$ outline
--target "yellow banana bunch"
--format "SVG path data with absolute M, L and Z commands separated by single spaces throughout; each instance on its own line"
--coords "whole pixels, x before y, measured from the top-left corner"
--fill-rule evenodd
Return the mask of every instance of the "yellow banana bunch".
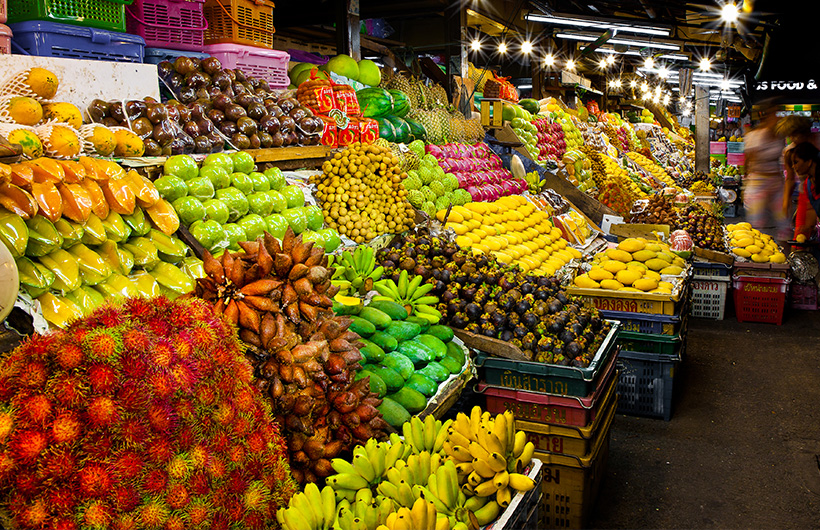
M 377 530 L 445 530 L 449 528 L 449 521 L 445 518 L 437 518 L 437 514 L 436 509 L 432 502 L 426 501 L 423 499 L 418 499 L 413 503 L 412 508 L 402 507 L 388 516 L 386 522 L 378 527 Z
M 511 411 L 507 411 L 492 418 L 488 412 L 484 412 L 477 406 L 471 410 L 470 416 L 460 412 L 449 429 L 447 439 L 443 445 L 444 452 L 455 464 L 462 487 L 468 494 L 483 498 L 495 497 L 494 501 L 500 509 L 508 506 L 515 491 L 530 491 L 536 483 L 523 472 L 531 462 L 535 447 L 533 443 L 526 440 L 526 433 L 522 431 L 515 432 L 514 417 Z M 487 508 L 487 513 L 493 512 L 493 508 Z
M 371 439 L 363 446 L 359 445 L 353 448 L 352 463 L 340 458 L 331 459 L 331 465 L 336 473 L 327 477 L 325 483 L 335 491 L 337 499 L 345 499 L 350 502 L 354 502 L 358 491 L 365 489 L 369 490 L 384 479 L 388 470 L 393 469 L 398 460 L 406 456 L 410 450 L 409 446 L 405 444 L 397 436 L 388 444 Z
M 375 530 L 386 523 L 390 514 L 396 512 L 392 501 L 380 496 L 373 498 L 371 490 L 359 490 L 356 500 L 352 504 L 345 500 L 340 502 L 335 527 L 341 530 Z
M 405 441 L 412 447 L 412 452 L 417 454 L 426 451 L 432 453 L 438 453 L 442 452 L 443 444 L 447 437 L 448 430 L 453 420 L 448 420 L 443 423 L 439 420 L 437 420 L 431 415 L 427 415 L 423 421 L 417 416 L 413 416 L 410 421 L 406 422 L 402 425 L 402 429 Z
M 315 483 L 307 483 L 304 492 L 295 494 L 291 499 L 288 507 L 279 509 L 277 513 L 277 519 L 284 530 L 329 530 L 336 520 L 337 504 L 334 490 L 327 485 L 320 491 Z

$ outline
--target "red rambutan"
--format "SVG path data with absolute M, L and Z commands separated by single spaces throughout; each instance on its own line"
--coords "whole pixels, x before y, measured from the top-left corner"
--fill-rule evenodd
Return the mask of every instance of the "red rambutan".
M 10 433 L 14 424 L 14 416 L 11 411 L 7 410 L 0 410 L 0 443 L 4 442 Z
M 267 509 L 270 501 L 270 495 L 271 493 L 267 486 L 261 481 L 253 481 L 248 486 L 243 495 L 243 503 L 246 510 L 253 511 L 263 511 Z
M 196 527 L 204 525 L 208 522 L 211 516 L 212 509 L 204 500 L 195 500 L 190 503 L 186 511 L 187 511 L 188 519 L 191 526 Z
M 4 483 L 11 476 L 14 471 L 16 464 L 9 451 L 0 451 L 0 484 Z
M 44 362 L 31 360 L 21 365 L 21 368 L 17 375 L 18 384 L 22 387 L 33 388 L 41 388 L 45 383 L 48 377 L 49 372 Z
M 193 344 L 194 348 L 200 351 L 206 351 L 212 348 L 215 343 L 215 337 L 213 332 L 209 327 L 199 326 L 192 330 L 190 335 L 192 344 Z M 224 350 L 220 346 L 213 350 Z M 215 357 L 210 354 L 211 359 Z
M 226 501 L 225 506 L 225 510 L 228 516 L 230 521 L 241 521 L 243 518 L 245 510 L 241 502 L 236 498 L 232 497 Z
M 197 421 L 196 414 L 196 408 L 194 403 L 190 400 L 186 399 L 177 402 L 176 406 L 177 416 L 181 419 L 185 420 L 188 422 L 193 422 Z
M 41 482 L 39 478 L 38 478 L 34 469 L 21 469 L 16 474 L 14 478 L 14 485 L 18 493 L 22 494 L 28 497 L 32 497 L 36 494 Z
M 95 321 L 93 326 L 108 329 L 112 329 L 117 327 L 123 323 L 123 312 L 119 306 L 111 305 L 105 305 L 93 313 L 90 320 Z
M 143 460 L 138 453 L 127 448 L 114 458 L 112 465 L 112 470 L 120 481 L 127 482 L 140 474 L 144 468 Z
M 231 494 L 236 495 L 240 495 L 244 494 L 250 482 L 242 469 L 234 469 L 229 473 L 225 484 Z
M 227 513 L 223 512 L 217 512 L 214 516 L 211 525 L 211 530 L 229 530 L 230 526 L 229 517 Z
M 167 504 L 173 509 L 180 509 L 186 506 L 190 500 L 190 497 L 188 491 L 184 485 L 180 483 L 173 483 L 168 488 L 166 499 Z
M 173 422 L 172 413 L 169 406 L 155 401 L 149 405 L 146 412 L 149 423 L 154 430 L 160 432 L 166 432 L 171 429 Z
M 170 478 L 174 480 L 184 480 L 190 473 L 192 469 L 192 465 L 190 461 L 189 456 L 183 453 L 174 455 L 168 463 L 166 468 Z
M 141 319 L 153 316 L 159 308 L 160 298 L 156 298 L 150 301 L 146 299 L 134 298 L 129 298 L 126 303 L 126 308 L 129 313 L 131 313 L 132 318 Z
M 69 487 L 59 487 L 49 491 L 47 499 L 49 504 L 54 512 L 58 514 L 73 515 L 77 505 L 77 495 L 73 488 Z
M 82 349 L 76 342 L 71 341 L 67 341 L 57 346 L 54 352 L 55 361 L 63 368 L 67 370 L 77 368 L 82 362 L 84 357 Z
M 133 510 L 140 504 L 141 500 L 137 491 L 133 486 L 125 484 L 116 484 L 108 495 L 118 512 L 128 512 Z
M 267 527 L 264 521 L 264 516 L 260 513 L 247 513 L 243 521 L 243 528 L 250 530 L 263 530 Z
M 126 383 L 117 390 L 117 400 L 120 406 L 127 412 L 141 411 L 145 406 L 148 400 L 148 397 L 143 389 L 139 388 L 137 384 L 133 383 Z
M 156 494 L 163 492 L 166 488 L 168 481 L 168 475 L 163 469 L 155 468 L 149 471 L 143 482 L 143 487 L 147 493 Z
M 110 472 L 105 466 L 97 464 L 88 464 L 78 472 L 80 490 L 85 496 L 92 497 L 101 497 L 108 494 L 108 491 L 114 482 Z
M 176 354 L 169 340 L 160 340 L 153 344 L 149 353 L 153 365 L 162 368 L 167 368 L 175 361 Z
M 115 371 L 111 366 L 103 364 L 93 364 L 88 368 L 87 373 L 88 381 L 93 391 L 97 393 L 107 393 L 114 389 L 114 387 L 117 381 L 117 376 Z
M 49 530 L 78 530 L 77 522 L 68 517 L 55 517 L 52 521 L 49 527 L 48 526 Z
M 150 387 L 153 395 L 163 399 L 168 399 L 172 397 L 177 388 L 171 375 L 164 371 L 159 371 L 148 376 L 147 383 Z
M 170 372 L 177 389 L 188 396 L 192 391 L 197 382 L 197 378 L 195 375 L 187 365 L 180 363 L 176 363 L 171 368 L 171 372 Z
M 239 390 L 236 395 L 234 402 L 238 411 L 243 412 L 247 412 L 253 409 L 256 405 L 258 398 L 252 389 L 254 387 L 247 387 Z
M 144 352 L 149 343 L 149 337 L 143 332 L 136 329 L 131 329 L 123 332 L 122 340 L 124 351 L 128 352 L 132 355 L 142 353 Z
M 238 362 L 236 364 L 234 373 L 236 380 L 249 385 L 253 377 L 253 369 L 251 365 L 247 362 Z
M 226 472 L 225 461 L 221 458 L 216 456 L 212 456 L 209 460 L 206 467 L 209 476 L 217 480 L 221 479 L 225 476 Z
M 160 499 L 156 498 L 151 499 L 142 506 L 140 513 L 140 522 L 142 527 L 150 529 L 161 528 L 168 519 L 170 511 L 166 503 Z
M 148 370 L 148 366 L 144 360 L 135 355 L 133 356 L 126 356 L 121 360 L 120 369 L 124 380 L 139 381 L 145 377 Z
M 82 449 L 89 458 L 93 458 L 102 461 L 110 458 L 113 445 L 113 441 L 111 433 L 107 429 L 99 428 L 96 430 L 87 431 L 83 439 Z
M 191 448 L 195 441 L 196 437 L 193 427 L 186 425 L 177 430 L 177 436 L 176 445 L 179 450 L 183 451 L 187 451 Z
M 16 460 L 22 463 L 29 463 L 35 460 L 46 447 L 48 443 L 47 436 L 41 431 L 23 431 L 16 434 L 9 445 L 14 455 Z
M 207 495 L 210 491 L 210 482 L 207 476 L 202 472 L 198 472 L 193 475 L 189 481 L 189 485 L 192 494 L 197 495 Z
M 180 359 L 188 359 L 194 354 L 194 347 L 192 342 L 188 333 L 183 332 L 178 336 L 177 336 L 173 343 L 176 350 L 177 354 Z
M 201 383 L 197 388 L 195 392 L 196 398 L 202 405 L 207 407 L 215 404 L 217 397 L 214 392 L 213 388 L 212 388 L 206 383 Z
M 113 516 L 111 509 L 104 501 L 98 500 L 92 500 L 81 507 L 82 519 L 83 526 L 96 530 L 102 530 L 108 528 Z
M 116 338 L 110 334 L 109 328 L 92 332 L 86 338 L 83 345 L 86 356 L 90 359 L 106 362 L 115 362 L 119 357 L 119 352 L 121 347 Z
M 110 398 L 106 396 L 101 396 L 93 400 L 87 408 L 87 416 L 93 426 L 97 427 L 110 425 L 117 420 L 118 415 L 114 401 Z
M 192 466 L 196 469 L 202 469 L 206 463 L 208 458 L 209 453 L 207 448 L 203 445 L 201 443 L 197 443 L 191 447 L 189 452 L 189 456 Z
M 213 435 L 211 440 L 212 448 L 215 452 L 220 454 L 224 454 L 230 446 L 231 441 L 227 434 L 223 431 L 219 431 Z
M 145 443 L 145 453 L 151 461 L 162 464 L 168 462 L 172 456 L 172 447 L 170 442 L 164 435 L 159 437 L 154 437 Z
M 150 318 L 145 323 L 145 327 L 150 333 L 154 335 L 163 337 L 169 335 L 170 330 L 170 326 L 167 322 L 160 318 Z
M 86 397 L 88 392 L 88 387 L 78 375 L 62 374 L 52 378 L 49 383 L 51 393 L 56 400 L 67 407 L 79 405 Z
M 262 453 L 266 447 L 266 443 L 264 438 L 259 431 L 255 431 L 248 436 L 247 439 L 248 448 L 251 453 Z
M 165 524 L 164 530 L 184 530 L 188 527 L 185 519 L 182 515 L 178 514 L 172 514 L 168 519 Z
M 38 470 L 39 476 L 44 480 L 64 480 L 69 478 L 75 471 L 77 463 L 77 456 L 68 448 L 62 448 L 55 451 L 51 451 L 44 455 Z
M 20 410 L 31 420 L 36 423 L 41 425 L 48 421 L 50 415 L 52 410 L 52 405 L 50 400 L 45 395 L 37 394 L 25 399 L 21 405 Z M 0 414 L 0 440 L 2 437 L 2 414 Z
M 57 443 L 72 442 L 78 440 L 82 432 L 82 426 L 76 414 L 72 412 L 63 412 L 58 415 L 52 423 L 51 428 L 51 438 Z
M 20 524 L 26 527 L 33 528 L 41 527 L 45 522 L 49 514 L 45 501 L 42 499 L 38 499 L 26 506 L 19 514 L 18 519 Z
M 136 530 L 139 528 L 137 518 L 134 514 L 128 513 L 120 514 L 117 518 L 112 524 L 112 530 Z
M 124 419 L 118 426 L 118 430 L 124 442 L 130 445 L 141 445 L 148 435 L 148 428 L 141 420 L 135 417 Z
M 218 423 L 222 425 L 228 425 L 233 422 L 236 416 L 235 411 L 232 405 L 228 402 L 221 402 L 214 414 L 214 420 Z

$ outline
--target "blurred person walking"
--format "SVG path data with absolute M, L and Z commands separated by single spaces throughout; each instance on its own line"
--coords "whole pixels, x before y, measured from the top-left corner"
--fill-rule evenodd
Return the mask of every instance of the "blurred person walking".
M 786 175 L 783 198 L 783 214 L 790 220 L 792 197 L 796 187 L 798 192 L 797 207 L 794 216 L 794 233 L 793 237 L 796 241 L 801 235 L 808 240 L 813 235 L 817 221 L 817 214 L 811 206 L 807 195 L 805 183 L 807 175 L 798 173 L 795 168 L 794 148 L 803 143 L 810 143 L 820 150 L 820 136 L 811 132 L 811 122 L 808 118 L 797 116 L 787 116 L 778 122 L 776 131 L 778 136 L 786 137 L 789 143 L 783 150 L 783 161 Z

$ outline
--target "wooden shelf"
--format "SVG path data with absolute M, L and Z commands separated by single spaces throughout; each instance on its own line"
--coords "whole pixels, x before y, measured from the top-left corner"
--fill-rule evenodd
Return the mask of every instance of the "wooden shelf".
M 320 145 L 316 146 L 301 146 L 245 150 L 254 158 L 256 163 L 275 162 L 281 162 L 290 169 L 304 165 L 316 166 L 317 161 L 327 159 L 332 149 L 327 146 Z M 117 160 L 122 165 L 128 167 L 153 167 L 163 165 L 168 157 L 141 157 L 136 158 Z M 198 161 L 202 161 L 207 155 L 202 154 L 190 155 Z

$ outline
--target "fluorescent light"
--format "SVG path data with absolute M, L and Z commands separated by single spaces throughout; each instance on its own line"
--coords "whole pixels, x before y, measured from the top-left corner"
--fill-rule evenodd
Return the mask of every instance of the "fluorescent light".
M 628 39 L 610 38 L 606 43 L 613 44 L 620 44 L 674 51 L 679 51 L 681 46 L 671 44 L 654 42 L 652 41 L 640 41 Z M 596 35 L 573 33 L 557 33 L 554 37 L 565 39 L 582 41 L 587 42 L 592 42 L 598 39 L 600 36 Z
M 600 47 L 595 50 L 596 52 L 610 54 L 614 54 L 634 56 L 640 56 L 640 52 L 635 50 L 628 50 L 624 52 L 620 52 L 615 50 L 611 48 Z M 663 54 L 658 56 L 658 58 L 672 60 L 689 61 L 690 59 L 688 56 L 680 54 Z M 586 49 L 586 45 L 579 48 L 582 51 Z
M 532 87 L 532 85 L 531 84 L 528 84 L 524 85 L 518 85 L 518 88 L 521 89 L 531 89 Z
M 471 42 L 471 50 L 474 51 L 480 51 L 481 49 L 481 42 L 477 39 L 473 39 Z
M 535 14 L 528 14 L 523 18 L 530 21 L 546 23 L 548 24 L 590 28 L 606 30 L 609 29 L 630 33 L 667 37 L 672 33 L 669 29 L 665 28 L 627 24 L 572 18 L 568 18 Z
M 690 114 L 690 109 L 687 108 L 683 110 L 683 116 L 689 116 Z
M 723 90 L 728 90 L 732 87 L 731 86 L 728 80 L 723 80 L 720 84 L 720 88 Z
M 544 58 L 545 65 L 549 66 L 553 66 L 555 63 L 555 59 L 553 55 L 549 54 Z
M 725 22 L 730 23 L 735 23 L 738 19 L 739 13 L 739 9 L 735 4 L 730 2 L 724 5 L 721 10 L 721 19 Z
M 521 50 L 524 55 L 529 55 L 532 51 L 532 44 L 529 40 L 525 40 L 522 44 L 521 46 Z

